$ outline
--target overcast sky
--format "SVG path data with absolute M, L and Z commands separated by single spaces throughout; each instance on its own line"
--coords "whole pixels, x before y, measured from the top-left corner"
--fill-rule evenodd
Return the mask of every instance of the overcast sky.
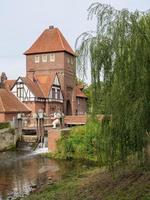
M 65 37 L 74 49 L 75 40 L 82 32 L 95 29 L 95 23 L 92 21 L 87 21 L 87 9 L 91 3 L 98 2 L 99 0 L 93 1 L 95 0 L 0 0 L 0 72 L 5 71 L 9 79 L 14 79 L 20 76 L 25 76 L 25 57 L 23 54 L 32 44 L 35 40 L 49 25 L 53 25 L 61 30 Z M 132 10 L 138 9 L 144 11 L 150 9 L 150 1 L 146 0 L 101 0 L 100 3 L 108 3 L 118 9 L 124 8 L 128 8 Z

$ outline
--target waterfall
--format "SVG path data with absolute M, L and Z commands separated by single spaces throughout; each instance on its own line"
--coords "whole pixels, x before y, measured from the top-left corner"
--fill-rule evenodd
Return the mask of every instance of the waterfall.
M 34 152 L 34 154 L 47 153 L 48 151 L 48 138 L 46 135 L 44 138 L 44 142 L 43 143 L 41 142 L 38 144 Z

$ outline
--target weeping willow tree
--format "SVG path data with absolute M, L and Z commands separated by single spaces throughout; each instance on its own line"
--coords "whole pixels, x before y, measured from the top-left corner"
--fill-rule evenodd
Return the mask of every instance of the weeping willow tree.
M 119 11 L 108 5 L 97 3 L 90 5 L 88 17 L 92 19 L 95 15 L 97 19 L 97 25 L 96 32 L 93 34 L 85 33 L 80 36 L 77 41 L 78 46 L 77 51 L 79 55 L 78 64 L 81 75 L 81 70 L 84 75 L 89 61 L 91 66 L 92 94 L 92 112 L 97 115 L 98 107 L 103 101 L 104 107 L 104 113 L 105 117 L 103 123 L 102 132 L 99 139 L 99 155 L 102 149 L 105 154 L 105 158 L 102 162 L 112 167 L 116 161 L 126 162 L 127 158 L 131 155 L 137 156 L 140 163 L 147 161 L 149 155 L 147 150 L 150 130 L 150 12 L 130 12 L 125 9 Z M 100 95 L 103 86 L 103 96 Z

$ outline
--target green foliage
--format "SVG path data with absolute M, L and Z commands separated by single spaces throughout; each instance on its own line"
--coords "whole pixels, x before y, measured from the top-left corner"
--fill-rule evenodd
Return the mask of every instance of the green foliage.
M 91 97 L 92 111 L 93 114 L 97 114 L 98 109 L 103 103 L 104 113 L 105 116 L 111 116 L 111 120 L 103 122 L 101 133 L 99 133 L 100 138 L 103 142 L 102 147 L 104 147 L 104 152 L 106 156 L 107 163 L 112 169 L 117 160 L 125 163 L 129 155 L 133 154 L 136 155 L 140 163 L 147 162 L 146 157 L 149 157 L 145 154 L 148 143 L 148 136 L 145 134 L 150 132 L 150 53 L 150 12 L 129 12 L 128 10 L 124 9 L 120 11 L 116 10 L 109 5 L 105 5 L 98 3 L 90 5 L 89 12 L 89 18 L 97 17 L 97 29 L 94 35 L 86 33 L 81 36 L 81 44 L 78 49 L 79 59 L 78 64 L 85 72 L 87 61 L 90 60 L 91 66 L 92 93 Z M 101 154 L 101 149 L 99 149 L 99 154 Z M 101 92 L 103 87 L 103 93 Z
M 60 157 L 70 159 L 70 158 L 81 159 L 97 160 L 97 141 L 98 133 L 99 133 L 101 128 L 100 123 L 96 120 L 92 120 L 84 126 L 76 127 L 72 128 L 71 132 L 70 133 L 68 137 L 64 136 L 59 140 L 58 145 L 58 153 Z
M 93 111 L 93 101 L 92 97 L 93 99 L 93 94 L 95 89 L 95 85 L 92 84 L 90 85 L 86 87 L 85 86 L 84 92 L 88 99 L 87 102 L 88 106 L 87 104 L 88 109 L 88 113 L 91 114 Z M 97 97 L 99 100 L 99 104 L 97 104 L 97 106 L 95 110 L 95 114 L 104 114 L 104 99 L 102 98 L 104 94 L 104 91 L 103 82 L 101 82 L 101 87 L 99 92 L 99 96 Z
M 0 129 L 9 128 L 10 128 L 10 123 L 8 122 L 3 122 L 5 123 L 0 123 Z

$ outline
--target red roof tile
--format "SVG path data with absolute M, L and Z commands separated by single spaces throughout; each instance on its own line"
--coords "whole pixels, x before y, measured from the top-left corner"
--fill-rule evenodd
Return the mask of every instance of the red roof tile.
M 34 81 L 30 79 L 27 77 L 19 77 L 22 81 L 36 97 L 45 98 L 47 98 L 49 95 L 50 90 L 53 84 L 55 78 L 57 74 L 55 73 L 57 72 L 52 72 L 48 75 L 35 75 L 34 80 Z M 58 78 L 59 80 L 59 77 Z
M 58 28 L 52 28 L 50 29 L 46 29 L 34 43 L 24 54 L 26 55 L 30 54 L 41 53 L 56 52 L 65 51 L 73 55 L 75 55 L 74 51 L 72 49 L 62 34 Z
M 44 98 L 45 97 L 38 83 L 38 81 L 34 80 L 36 81 L 33 81 L 26 77 L 20 77 L 23 82 L 31 91 L 36 97 L 39 97 Z
M 5 83 L 6 88 L 10 89 L 11 90 L 16 81 L 17 80 L 6 80 Z
M 84 93 L 80 88 L 81 87 L 76 86 L 76 97 L 87 98 L 87 97 Z
M 23 103 L 19 101 L 19 99 L 12 94 L 9 90 L 2 88 L 0 88 L 0 113 L 18 113 L 20 112 L 27 113 L 31 112 Z
M 61 90 L 64 96 L 64 89 L 63 91 L 64 85 L 64 77 L 61 73 L 57 73 L 58 78 L 60 83 L 61 89 Z
M 51 74 L 49 75 L 36 75 L 35 78 L 38 82 L 39 86 L 41 89 L 45 97 L 48 97 L 49 95 L 50 90 L 53 84 L 56 74 L 55 72 L 51 72 Z

